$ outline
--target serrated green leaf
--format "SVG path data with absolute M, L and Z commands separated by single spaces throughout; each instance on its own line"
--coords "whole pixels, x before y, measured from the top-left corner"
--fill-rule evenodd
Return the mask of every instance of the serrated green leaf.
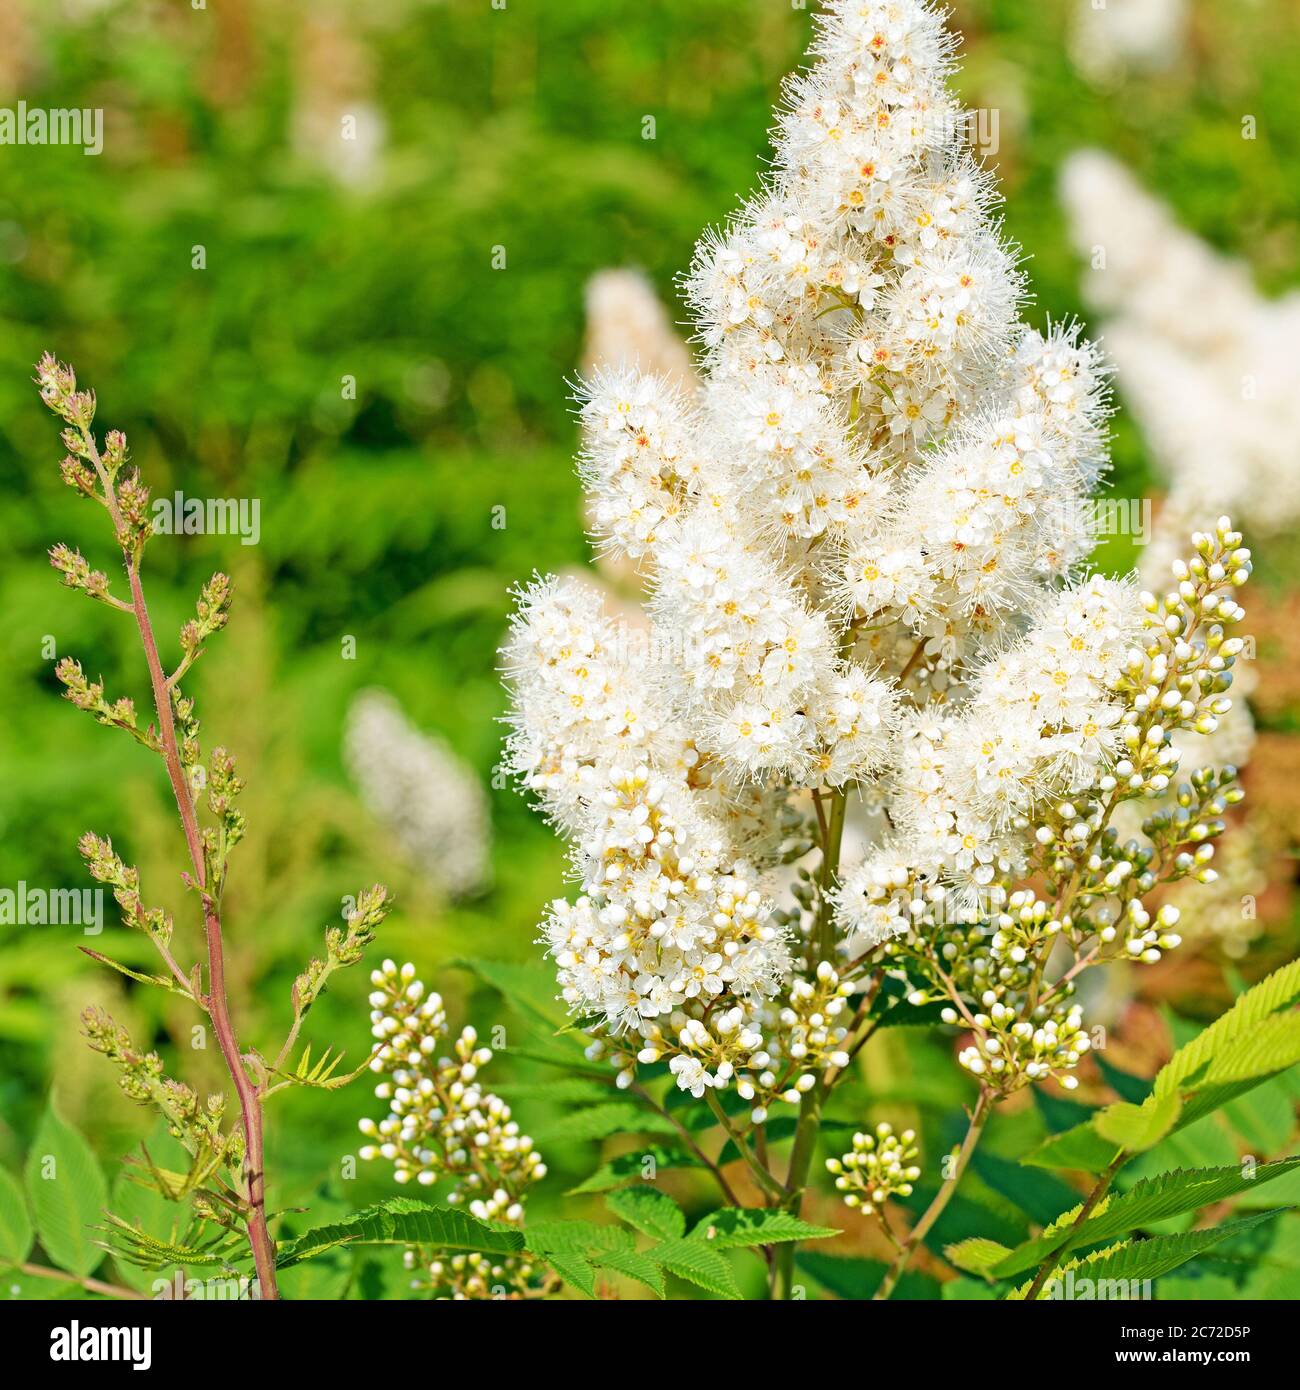
M 1139 1106 L 1122 1100 L 1104 1108 L 1092 1118 L 1091 1125 L 1103 1139 L 1131 1154 L 1140 1153 L 1150 1148 L 1174 1128 L 1183 1106 L 1176 1092 L 1160 1095 L 1153 1094 Z
M 595 1297 L 595 1266 L 622 1252 L 634 1252 L 635 1242 L 631 1233 L 618 1226 L 605 1226 L 586 1221 L 551 1220 L 529 1225 L 524 1236 L 526 1249 L 552 1266 L 566 1283 L 590 1297 Z
M 641 1149 L 630 1151 L 619 1155 L 605 1163 L 582 1182 L 570 1189 L 567 1196 L 608 1191 L 635 1181 L 651 1181 L 659 1171 L 685 1167 L 702 1167 L 700 1160 L 686 1150 L 669 1148 L 659 1144 L 650 1144 Z M 651 1166 L 647 1168 L 647 1160 L 651 1161 Z
M 1283 967 L 1240 996 L 1226 1013 L 1178 1050 L 1157 1075 L 1153 1084 L 1153 1094 L 1168 1094 L 1186 1089 L 1208 1067 L 1215 1055 L 1237 1039 L 1247 1036 L 1264 1021 L 1300 1000 L 1300 959 Z
M 1028 1154 L 1022 1161 L 1027 1165 L 1046 1168 L 1061 1168 L 1099 1174 L 1113 1160 L 1117 1152 L 1116 1144 L 1101 1137 L 1094 1128 L 1091 1119 L 1072 1128 L 1051 1136 Z
M 1199 1210 L 1282 1176 L 1300 1166 L 1300 1158 L 1295 1158 L 1258 1165 L 1249 1177 L 1243 1166 L 1193 1170 L 1179 1170 L 1140 1181 L 1125 1194 L 1109 1194 L 1078 1229 L 1070 1235 L 1071 1249 L 1099 1244 L 1117 1235 L 1184 1213 Z M 1060 1245 L 1080 1208 L 1061 1217 L 1054 1227 L 1009 1253 L 992 1271 L 999 1277 L 1009 1277 L 1041 1264 Z
M 786 1242 L 824 1239 L 839 1234 L 837 1229 L 813 1225 L 787 1211 L 777 1209 L 747 1208 L 724 1208 L 701 1220 L 692 1230 L 690 1239 L 703 1241 L 715 1249 L 745 1248 Z
M 26 1189 L 38 1237 L 49 1258 L 60 1267 L 82 1278 L 88 1277 L 104 1258 L 92 1230 L 103 1218 L 108 1202 L 107 1182 L 92 1149 L 78 1131 L 61 1119 L 52 1108 L 47 1108 L 39 1124 L 26 1164 Z
M 1028 1167 L 991 1153 L 982 1153 L 978 1148 L 970 1162 L 976 1176 L 1002 1197 L 1016 1206 L 1040 1226 L 1050 1224 L 1063 1212 L 1078 1204 L 1078 1193 L 1065 1182 L 1046 1171 Z
M 648 1185 L 620 1189 L 606 1197 L 606 1205 L 615 1215 L 642 1233 L 661 1240 L 671 1240 L 684 1236 L 686 1223 L 685 1216 L 678 1204 L 666 1194 Z
M 1208 1089 L 1249 1081 L 1256 1082 L 1271 1078 L 1300 1061 L 1300 1013 L 1290 1012 L 1272 1016 L 1255 1025 L 1245 1034 L 1226 1044 L 1212 1056 L 1197 1083 L 1197 1090 Z
M 1107 1061 L 1100 1050 L 1093 1050 L 1092 1055 L 1107 1084 L 1124 1101 L 1138 1105 L 1145 1101 L 1152 1091 L 1152 1082 L 1124 1071 Z
M 596 1262 L 599 1268 L 612 1270 L 647 1286 L 661 1299 L 665 1297 L 665 1281 L 663 1270 L 654 1258 L 654 1247 L 647 1251 L 619 1250 L 608 1251 L 599 1256 Z
M 111 1214 L 106 1215 L 107 1224 L 98 1228 L 109 1237 L 98 1243 L 101 1248 L 141 1269 L 157 1271 L 174 1266 L 213 1266 L 235 1274 L 237 1262 L 249 1258 L 248 1242 L 241 1232 L 220 1230 L 210 1239 L 201 1239 L 201 1228 L 192 1228 L 181 1241 L 158 1239 Z
M 743 1297 L 730 1266 L 720 1253 L 700 1241 L 685 1238 L 663 1243 L 653 1248 L 653 1258 L 668 1271 L 708 1292 L 729 1300 L 737 1300 Z
M 1048 1292 L 1056 1279 L 1065 1287 L 1065 1271 L 1073 1271 L 1075 1279 L 1088 1278 L 1096 1285 L 1141 1282 L 1154 1279 L 1178 1267 L 1227 1238 L 1275 1216 L 1275 1211 L 1261 1213 L 1215 1228 L 1122 1243 L 1061 1267 L 1040 1293 L 1039 1298 L 1051 1297 Z M 1028 1291 L 1031 1281 L 1007 1296 L 1012 1299 L 1023 1299 Z
M 509 1001 L 551 1029 L 563 1028 L 572 1022 L 565 1005 L 557 998 L 556 976 L 553 970 L 536 964 L 526 963 L 457 959 L 448 963 L 454 968 L 467 970 L 500 993 Z
M 981 1275 L 988 1273 L 1011 1253 L 1007 1247 L 995 1241 L 980 1237 L 972 1237 L 958 1243 L 945 1247 L 944 1255 L 955 1267 L 969 1273 Z
M 573 1078 L 558 1078 L 550 1081 L 494 1083 L 493 1090 L 512 1103 L 519 1100 L 539 1100 L 559 1104 L 581 1105 L 604 1102 L 613 1094 L 613 1086 L 590 1079 L 577 1077 Z
M 373 1054 L 367 1055 L 357 1067 L 346 1073 L 334 1075 L 345 1054 L 341 1051 L 334 1054 L 328 1046 L 315 1063 L 311 1063 L 311 1047 L 309 1043 L 305 1048 L 297 1066 L 294 1070 L 270 1068 L 270 1074 L 278 1078 L 281 1083 L 308 1088 L 331 1090 L 341 1089 L 369 1069 Z
M 530 1252 L 546 1258 L 555 1253 L 579 1254 L 593 1259 L 610 1249 L 635 1249 L 635 1237 L 622 1227 L 581 1220 L 568 1220 L 554 1219 L 529 1224 L 524 1235 L 525 1246 Z
M 346 1244 L 419 1244 L 446 1250 L 509 1254 L 524 1248 L 524 1236 L 518 1231 L 481 1222 L 461 1210 L 401 1197 L 387 1199 L 339 1221 L 323 1225 L 281 1245 L 276 1266 L 284 1269 L 336 1246 Z
M 125 1161 L 119 1165 L 113 1184 L 110 1202 L 113 1215 L 127 1225 L 163 1241 L 180 1242 L 190 1224 L 191 1205 L 188 1199 L 171 1201 L 150 1182 L 139 1181 L 136 1167 Z M 191 1162 L 190 1156 L 181 1144 L 167 1132 L 165 1123 L 160 1119 L 142 1148 L 155 1162 L 178 1166 Z M 119 1277 L 134 1288 L 146 1288 L 154 1281 L 154 1269 L 142 1270 L 128 1259 L 120 1258 L 117 1262 Z
M 6 1170 L 0 1168 L 0 1260 L 9 1261 L 16 1264 L 26 1260 L 34 1241 L 34 1231 L 21 1186 Z
M 558 1273 L 565 1284 L 581 1292 L 588 1298 L 595 1298 L 595 1281 L 596 1273 L 591 1263 L 582 1255 L 572 1251 L 551 1251 L 542 1258 Z
M 544 1128 L 538 1136 L 540 1142 L 552 1144 L 567 1141 L 601 1140 L 615 1135 L 644 1133 L 666 1135 L 677 1133 L 670 1121 L 633 1103 L 614 1101 L 575 1111 Z

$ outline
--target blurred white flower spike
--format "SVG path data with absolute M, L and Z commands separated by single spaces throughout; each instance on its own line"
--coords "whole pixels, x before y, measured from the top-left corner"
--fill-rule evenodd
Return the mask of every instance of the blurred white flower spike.
M 442 740 L 413 728 L 394 696 L 380 689 L 362 690 L 350 707 L 344 738 L 344 760 L 366 808 L 394 838 L 415 869 L 439 891 L 454 899 L 473 895 L 487 887 L 490 879 L 491 830 L 487 795 L 476 776 Z

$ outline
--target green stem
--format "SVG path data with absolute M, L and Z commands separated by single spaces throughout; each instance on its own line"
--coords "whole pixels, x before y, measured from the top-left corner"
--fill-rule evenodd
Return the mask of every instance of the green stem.
M 740 1132 L 735 1129 L 713 1090 L 706 1090 L 706 1099 L 724 1132 L 735 1146 L 746 1163 L 757 1184 L 766 1195 L 780 1198 L 783 1194 L 782 1190 L 775 1180 L 753 1155 Z
M 834 920 L 829 894 L 838 871 L 846 816 L 847 794 L 841 789 L 832 792 L 821 866 L 818 873 L 818 917 L 813 930 L 809 964 L 812 969 L 834 955 Z M 799 1214 L 816 1146 L 827 1089 L 826 1077 L 824 1073 L 802 1098 L 783 1198 L 783 1206 L 794 1215 Z M 786 1300 L 792 1299 L 796 1242 L 782 1243 L 776 1254 L 776 1297 Z
M 873 1296 L 874 1301 L 888 1300 L 916 1250 L 942 1213 L 955 1191 L 982 1134 L 995 1102 L 993 1092 L 982 1088 L 964 1140 L 958 1155 L 954 1172 L 942 1185 L 922 1216 L 903 1241 L 893 1262 Z
M 1025 1301 L 1035 1301 L 1046 1283 L 1072 1245 L 1077 1231 L 1089 1217 L 1107 1191 L 1115 1175 L 1129 1155 L 1122 1149 L 1102 1174 L 1080 1209 L 1065 1238 L 1049 1256 L 1038 1271 L 1026 1295 Z
M 785 1190 L 784 1207 L 793 1214 L 798 1215 L 815 1151 L 826 1089 L 823 1077 L 802 1098 Z M 777 1297 L 784 1300 L 793 1298 L 793 1279 L 796 1242 L 786 1242 L 777 1249 Z

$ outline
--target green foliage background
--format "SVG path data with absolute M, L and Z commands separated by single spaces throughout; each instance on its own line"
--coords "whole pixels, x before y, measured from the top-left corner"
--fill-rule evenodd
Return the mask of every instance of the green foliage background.
M 478 1028 L 521 1025 L 497 992 L 449 964 L 465 956 L 527 962 L 541 903 L 564 882 L 560 847 L 511 790 L 494 790 L 495 887 L 468 905 L 443 905 L 361 809 L 340 765 L 339 738 L 350 695 L 367 684 L 391 687 L 416 723 L 445 735 L 489 784 L 498 755 L 502 703 L 494 657 L 516 581 L 585 559 L 565 386 L 580 352 L 583 282 L 607 265 L 641 266 L 669 300 L 701 227 L 724 217 L 755 178 L 779 78 L 800 60 L 810 15 L 784 0 L 510 0 L 371 0 L 364 7 L 290 0 L 209 0 L 208 5 L 8 0 L 0 104 L 104 107 L 105 151 L 0 147 L 0 571 L 0 885 L 82 886 L 79 832 L 108 833 L 194 947 L 198 929 L 176 879 L 180 846 L 159 767 L 60 703 L 46 638 L 120 693 L 146 695 L 130 626 L 59 588 L 41 553 L 62 538 L 104 566 L 112 559 L 101 524 L 58 483 L 56 434 L 30 383 L 31 363 L 49 347 L 100 392 L 102 425 L 123 427 L 154 493 L 261 498 L 262 543 L 206 536 L 154 541 L 146 568 L 159 632 L 175 633 L 202 578 L 221 567 L 237 581 L 235 614 L 192 682 L 207 733 L 240 756 L 250 824 L 227 895 L 235 1019 L 246 1044 L 275 1045 L 287 1020 L 289 983 L 350 891 L 382 878 L 400 901 L 378 949 L 417 966 Z M 1066 57 L 1064 0 L 965 0 L 954 8 L 966 40 L 960 85 L 970 105 L 1000 108 L 1008 230 L 1025 248 L 1036 322 L 1082 312 L 1054 184 L 1061 158 L 1086 143 L 1114 150 L 1203 237 L 1247 260 L 1269 293 L 1300 283 L 1300 100 L 1294 80 L 1300 23 L 1291 0 L 1197 5 L 1192 53 L 1159 81 L 1099 92 L 1079 79 Z M 220 1081 L 215 1053 L 192 1050 L 186 1011 L 109 978 L 78 952 L 75 928 L 0 926 L 0 1163 L 19 1171 L 50 1090 L 108 1163 L 140 1139 L 146 1121 L 76 1038 L 76 1014 L 86 1002 L 104 1003 L 194 1080 Z M 339 1163 L 374 1104 L 363 1083 L 340 1094 L 290 1096 L 269 1117 L 273 1203 L 345 1210 L 391 1191 L 378 1171 L 343 1183 Z M 329 90 L 379 109 L 388 133 L 371 182 L 349 187 L 322 170 L 327 152 L 294 135 L 313 100 Z M 917 1042 L 872 1075 L 872 1104 L 927 1100 L 932 1154 L 939 1152 L 965 1092 L 942 1048 Z M 308 1033 L 362 1054 L 369 1043 L 362 977 L 344 977 L 313 1016 Z M 1158 489 L 1136 430 L 1118 418 L 1115 485 L 1125 496 Z M 592 1144 L 558 1141 L 543 1207 L 591 1168 Z M 95 946 L 144 964 L 148 944 L 110 923 Z M 543 1091 L 518 1102 L 526 1122 L 544 1128 L 559 1111 Z M 1037 1113 L 1008 1120 L 1002 1146 L 1012 1151 Z M 493 1071 L 528 1081 L 529 1064 L 498 1062 Z M 1240 139 L 1244 113 L 1258 117 L 1258 139 Z M 977 1175 L 996 1209 L 995 1175 Z

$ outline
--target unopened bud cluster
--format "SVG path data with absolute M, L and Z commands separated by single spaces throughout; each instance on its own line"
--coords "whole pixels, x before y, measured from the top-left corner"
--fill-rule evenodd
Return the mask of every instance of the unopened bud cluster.
M 879 1213 L 889 1198 L 911 1196 L 914 1182 L 921 1177 L 921 1169 L 913 1162 L 920 1154 L 915 1144 L 916 1134 L 910 1128 L 896 1135 L 889 1123 L 880 1122 L 873 1133 L 861 1132 L 853 1134 L 852 1149 L 838 1159 L 827 1159 L 826 1170 L 834 1175 L 836 1189 L 845 1194 L 843 1200 L 848 1207 Z
M 243 1161 L 244 1137 L 239 1128 L 223 1134 L 221 1126 L 226 1104 L 225 1097 L 217 1092 L 202 1100 L 188 1085 L 165 1076 L 161 1059 L 156 1052 L 139 1052 L 134 1046 L 128 1033 L 100 1008 L 88 1007 L 82 1014 L 83 1033 L 91 1049 L 105 1055 L 120 1070 L 119 1085 L 131 1100 L 154 1107 L 166 1121 L 169 1133 L 195 1158 L 207 1164 L 225 1164 L 237 1173 Z
M 530 1137 L 522 1133 L 506 1102 L 482 1088 L 478 1073 L 492 1059 L 491 1049 L 479 1045 L 476 1029 L 466 1025 L 446 1053 L 448 1034 L 447 1015 L 440 995 L 426 992 L 412 965 L 387 960 L 371 976 L 371 1031 L 378 1044 L 370 1069 L 383 1077 L 374 1094 L 389 1105 L 381 1120 L 363 1119 L 358 1127 L 370 1141 L 358 1151 L 363 1161 L 381 1158 L 393 1164 L 394 1181 L 430 1186 L 448 1179 L 452 1185 L 444 1200 L 453 1205 L 463 1204 L 477 1219 L 522 1225 L 527 1187 L 544 1177 L 547 1170 Z M 436 1282 L 458 1271 L 468 1279 L 484 1273 L 477 1262 L 422 1255 L 416 1258 Z M 503 1264 L 526 1281 L 523 1264 L 510 1258 Z

